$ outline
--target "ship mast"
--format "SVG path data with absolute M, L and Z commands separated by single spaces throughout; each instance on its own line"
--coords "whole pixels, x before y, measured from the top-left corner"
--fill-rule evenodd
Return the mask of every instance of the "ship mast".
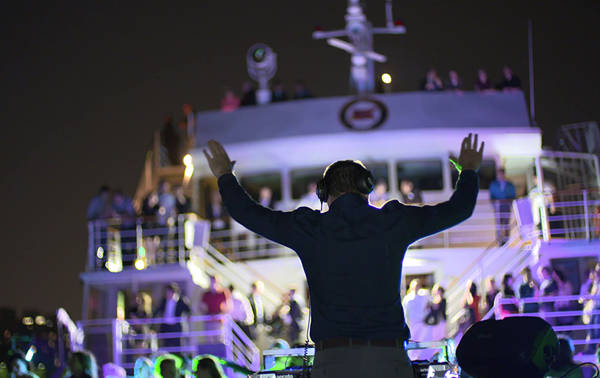
M 374 61 L 379 62 L 385 62 L 387 58 L 383 55 L 373 51 L 373 34 L 402 34 L 406 33 L 406 29 L 401 23 L 393 21 L 392 8 L 392 0 L 386 0 L 386 26 L 382 27 L 374 27 L 367 19 L 359 0 L 348 0 L 347 12 L 345 17 L 346 23 L 345 29 L 329 31 L 322 31 L 318 30 L 313 33 L 313 39 L 326 39 L 328 44 L 334 47 L 339 48 L 351 54 L 351 63 L 350 78 L 351 88 L 360 95 L 372 93 L 375 88 Z M 339 39 L 339 37 L 347 37 L 349 41 Z

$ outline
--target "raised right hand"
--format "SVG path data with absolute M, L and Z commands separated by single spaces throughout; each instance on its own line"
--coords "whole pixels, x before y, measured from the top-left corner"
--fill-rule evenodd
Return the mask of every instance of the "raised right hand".
M 461 151 L 458 160 L 459 165 L 461 166 L 463 170 L 466 169 L 477 170 L 481 166 L 484 147 L 484 142 L 482 142 L 480 147 L 481 148 L 477 149 L 478 145 L 478 134 L 475 134 L 474 141 L 472 137 L 472 133 L 468 133 L 470 134 L 462 140 Z

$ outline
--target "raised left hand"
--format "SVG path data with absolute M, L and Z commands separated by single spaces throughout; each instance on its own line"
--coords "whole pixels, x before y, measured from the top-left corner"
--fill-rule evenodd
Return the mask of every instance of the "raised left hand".
M 209 140 L 208 145 L 210 152 L 210 156 L 206 149 L 202 150 L 206 158 L 210 168 L 214 176 L 218 178 L 224 174 L 231 173 L 233 165 L 227 153 L 222 145 L 218 142 L 214 140 Z

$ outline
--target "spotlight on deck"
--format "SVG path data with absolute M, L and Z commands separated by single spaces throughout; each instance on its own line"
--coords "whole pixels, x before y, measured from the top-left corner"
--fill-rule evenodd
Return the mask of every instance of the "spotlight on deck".
M 142 259 L 136 259 L 134 265 L 137 270 L 141 270 L 145 269 L 146 265 L 145 261 Z
M 98 259 L 102 259 L 104 256 L 104 250 L 100 245 L 97 250 L 96 255 Z
M 381 79 L 384 84 L 391 84 L 392 80 L 392 79 L 391 75 L 387 73 L 383 73 L 381 76 Z
M 186 154 L 183 159 L 183 161 L 185 168 L 183 181 L 183 185 L 186 186 L 189 182 L 193 174 L 194 170 L 193 160 L 191 155 L 190 154 Z

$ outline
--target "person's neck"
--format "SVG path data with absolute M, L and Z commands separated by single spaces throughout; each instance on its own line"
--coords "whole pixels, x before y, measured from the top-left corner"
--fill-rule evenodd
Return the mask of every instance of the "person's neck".
M 329 208 L 331 208 L 332 203 L 339 198 L 344 195 L 349 194 L 357 194 L 361 196 L 366 200 L 368 200 L 368 196 L 361 193 L 353 192 L 345 192 L 335 196 L 329 196 L 329 199 L 327 200 L 327 204 Z

